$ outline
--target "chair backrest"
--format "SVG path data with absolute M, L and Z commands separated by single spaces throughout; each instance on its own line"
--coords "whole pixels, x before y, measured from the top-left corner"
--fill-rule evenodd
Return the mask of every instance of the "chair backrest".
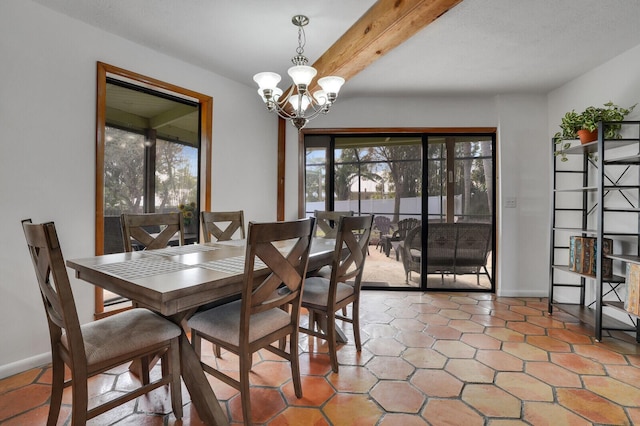
M 245 239 L 244 220 L 244 214 L 242 210 L 238 211 L 218 212 L 209 212 L 205 211 L 201 212 L 201 218 L 204 241 L 207 242 L 211 242 L 212 235 L 216 241 L 226 241 L 231 240 L 238 230 L 240 235 L 240 239 Z
M 385 235 L 389 234 L 391 227 L 391 220 L 389 217 L 385 216 L 376 216 L 374 219 L 374 223 L 373 228 L 378 230 L 380 234 L 381 235 Z
M 242 312 L 240 326 L 242 338 L 248 338 L 248 328 L 250 315 L 289 304 L 293 307 L 291 314 L 293 326 L 297 327 L 303 285 L 306 274 L 315 219 L 307 218 L 293 221 L 281 222 L 259 223 L 250 222 L 248 228 L 242 298 Z M 260 278 L 260 273 L 256 274 L 256 261 L 261 261 L 270 269 L 270 273 L 264 278 Z
M 178 234 L 177 241 L 179 245 L 184 245 L 184 228 L 183 219 L 180 212 L 171 213 L 121 214 L 121 222 L 123 233 L 123 242 L 125 251 L 129 252 L 133 251 L 133 240 L 147 250 L 160 249 L 168 246 L 170 241 Z M 157 234 L 153 231 L 158 230 Z
M 475 265 L 482 265 L 486 264 L 491 247 L 492 238 L 491 237 L 492 228 L 491 224 L 485 223 L 457 223 L 456 226 L 458 230 L 456 257 L 456 265 L 462 266 Z
M 121 221 L 120 216 L 104 216 L 104 249 L 103 254 L 119 253 L 124 251 L 122 231 Z
M 327 238 L 336 238 L 337 230 L 341 217 L 346 216 L 354 216 L 354 211 L 324 211 L 314 210 L 314 216 L 316 219 L 316 236 Z
M 427 230 L 427 241 L 426 248 L 427 252 L 426 261 L 429 266 L 451 266 L 455 263 L 457 240 L 457 228 L 458 224 L 452 223 L 429 223 Z
M 422 246 L 422 226 L 418 225 L 411 229 L 404 240 L 402 247 L 402 261 L 406 271 L 411 271 L 420 272 L 420 266 Z
M 408 232 L 415 227 L 421 224 L 421 220 L 414 218 L 407 218 L 399 221 L 397 225 L 398 227 L 396 231 L 394 231 L 393 237 L 400 240 L 404 240 L 406 237 Z
M 30 219 L 22 221 L 23 230 L 35 271 L 47 318 L 52 349 L 62 347 L 61 340 L 64 331 L 66 337 L 70 361 L 79 365 L 86 364 L 86 355 L 75 303 L 54 223 L 33 224 Z
M 343 217 L 338 226 L 336 238 L 336 243 L 332 265 L 330 284 L 329 296 L 335 299 L 337 283 L 354 279 L 354 288 L 357 293 L 360 289 L 362 276 L 367 255 L 368 245 L 371 233 L 373 219 L 372 215 Z M 335 300 L 330 300 L 330 303 L 335 303 Z

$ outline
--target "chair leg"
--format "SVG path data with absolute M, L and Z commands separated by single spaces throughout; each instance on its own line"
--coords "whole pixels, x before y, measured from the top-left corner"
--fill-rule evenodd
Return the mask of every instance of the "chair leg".
M 88 402 L 88 395 L 87 382 L 88 378 L 86 372 L 82 373 L 78 373 L 77 371 L 72 371 L 72 426 L 81 425 L 85 425 L 87 420 Z
M 47 422 L 47 426 L 56 426 L 60 411 L 62 396 L 63 395 L 64 383 L 65 366 L 61 357 L 54 352 L 52 355 L 53 358 L 52 363 L 52 389 Z
M 241 402 L 244 421 L 246 425 L 252 424 L 250 394 L 249 373 L 252 363 L 252 353 L 247 354 L 245 353 L 240 355 L 239 366 L 239 382 Z
M 168 375 L 170 372 L 169 366 L 170 360 L 168 356 L 168 350 L 166 350 L 161 356 L 161 372 L 163 377 Z
M 360 329 L 359 320 L 359 300 L 355 300 L 352 305 L 352 323 L 354 336 L 354 340 L 357 351 L 360 352 L 362 348 L 361 343 Z
M 146 385 L 150 383 L 149 368 L 150 370 L 150 356 L 144 356 L 140 358 L 141 366 L 141 375 L 140 379 L 143 385 Z
M 278 344 L 278 348 L 284 351 L 286 347 L 286 337 L 282 337 L 284 338 L 279 339 Z
M 213 346 L 213 350 L 216 358 L 221 358 L 221 350 L 219 346 L 214 344 L 212 344 Z
M 339 367 L 338 368 L 337 354 L 336 333 L 335 329 L 336 325 L 335 316 L 335 312 L 327 312 L 326 321 L 326 327 L 327 339 L 329 346 L 329 350 L 330 360 L 333 372 L 338 373 Z
M 316 312 L 312 310 L 308 310 L 308 322 L 309 320 L 308 328 L 311 330 L 316 330 L 315 325 L 317 322 L 317 314 Z
M 173 412 L 176 419 L 181 420 L 183 413 L 181 387 L 181 377 L 180 370 L 181 372 L 179 352 L 180 351 L 179 342 L 179 338 L 176 338 L 171 341 L 171 346 L 167 356 L 168 360 L 167 365 L 168 374 L 171 374 L 171 382 L 170 387 L 172 407 Z
M 201 347 L 202 343 L 201 338 L 198 333 L 194 330 L 192 328 L 191 333 L 191 345 L 193 348 L 199 360 L 201 359 Z
M 295 394 L 297 398 L 302 398 L 303 395 L 301 382 L 299 360 L 299 348 L 298 344 L 299 338 L 299 333 L 296 328 L 290 335 L 290 347 L 289 351 L 290 355 L 290 359 L 291 371 Z

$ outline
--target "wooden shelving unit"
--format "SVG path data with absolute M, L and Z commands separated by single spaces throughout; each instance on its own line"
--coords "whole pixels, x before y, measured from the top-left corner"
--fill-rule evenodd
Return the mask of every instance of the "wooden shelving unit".
M 552 215 L 550 261 L 549 302 L 548 310 L 551 315 L 554 309 L 563 311 L 592 326 L 596 340 L 601 340 L 605 330 L 619 330 L 635 333 L 636 341 L 640 343 L 640 319 L 625 310 L 626 285 L 625 280 L 626 263 L 640 264 L 640 121 L 626 121 L 621 123 L 623 139 L 603 140 L 604 127 L 612 123 L 599 123 L 598 140 L 587 144 L 575 144 L 564 151 L 567 161 L 561 161 L 561 157 L 554 155 Z M 596 275 L 575 273 L 569 269 L 569 236 L 596 237 Z M 613 277 L 604 277 L 602 273 L 603 256 L 600 249 L 605 238 L 613 240 L 613 254 L 606 255 L 606 259 L 613 263 Z

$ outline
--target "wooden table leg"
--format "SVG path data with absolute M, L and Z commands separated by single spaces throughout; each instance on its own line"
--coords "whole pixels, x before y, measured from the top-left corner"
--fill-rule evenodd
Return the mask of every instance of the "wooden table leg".
M 190 394 L 192 403 L 193 403 L 200 418 L 207 425 L 228 426 L 229 422 L 217 399 L 217 398 L 205 376 L 199 360 L 190 343 L 184 331 L 183 330 L 180 340 L 181 375 Z
M 337 343 L 342 343 L 346 344 L 348 342 L 348 338 L 342 329 L 336 324 L 335 326 L 336 340 Z M 327 324 L 326 317 L 320 315 L 318 319 L 318 326 L 326 336 Z

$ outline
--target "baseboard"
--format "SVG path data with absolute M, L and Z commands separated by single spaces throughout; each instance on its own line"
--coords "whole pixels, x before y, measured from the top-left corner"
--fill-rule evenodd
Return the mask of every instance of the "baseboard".
M 51 363 L 51 352 L 45 352 L 47 353 L 40 354 L 36 356 L 20 360 L 13 363 L 8 364 L 0 366 L 0 379 L 8 377 L 25 371 Z
M 548 297 L 549 294 L 548 289 L 540 290 L 519 289 L 503 291 L 499 290 L 495 293 L 500 297 L 528 297 L 543 298 Z

